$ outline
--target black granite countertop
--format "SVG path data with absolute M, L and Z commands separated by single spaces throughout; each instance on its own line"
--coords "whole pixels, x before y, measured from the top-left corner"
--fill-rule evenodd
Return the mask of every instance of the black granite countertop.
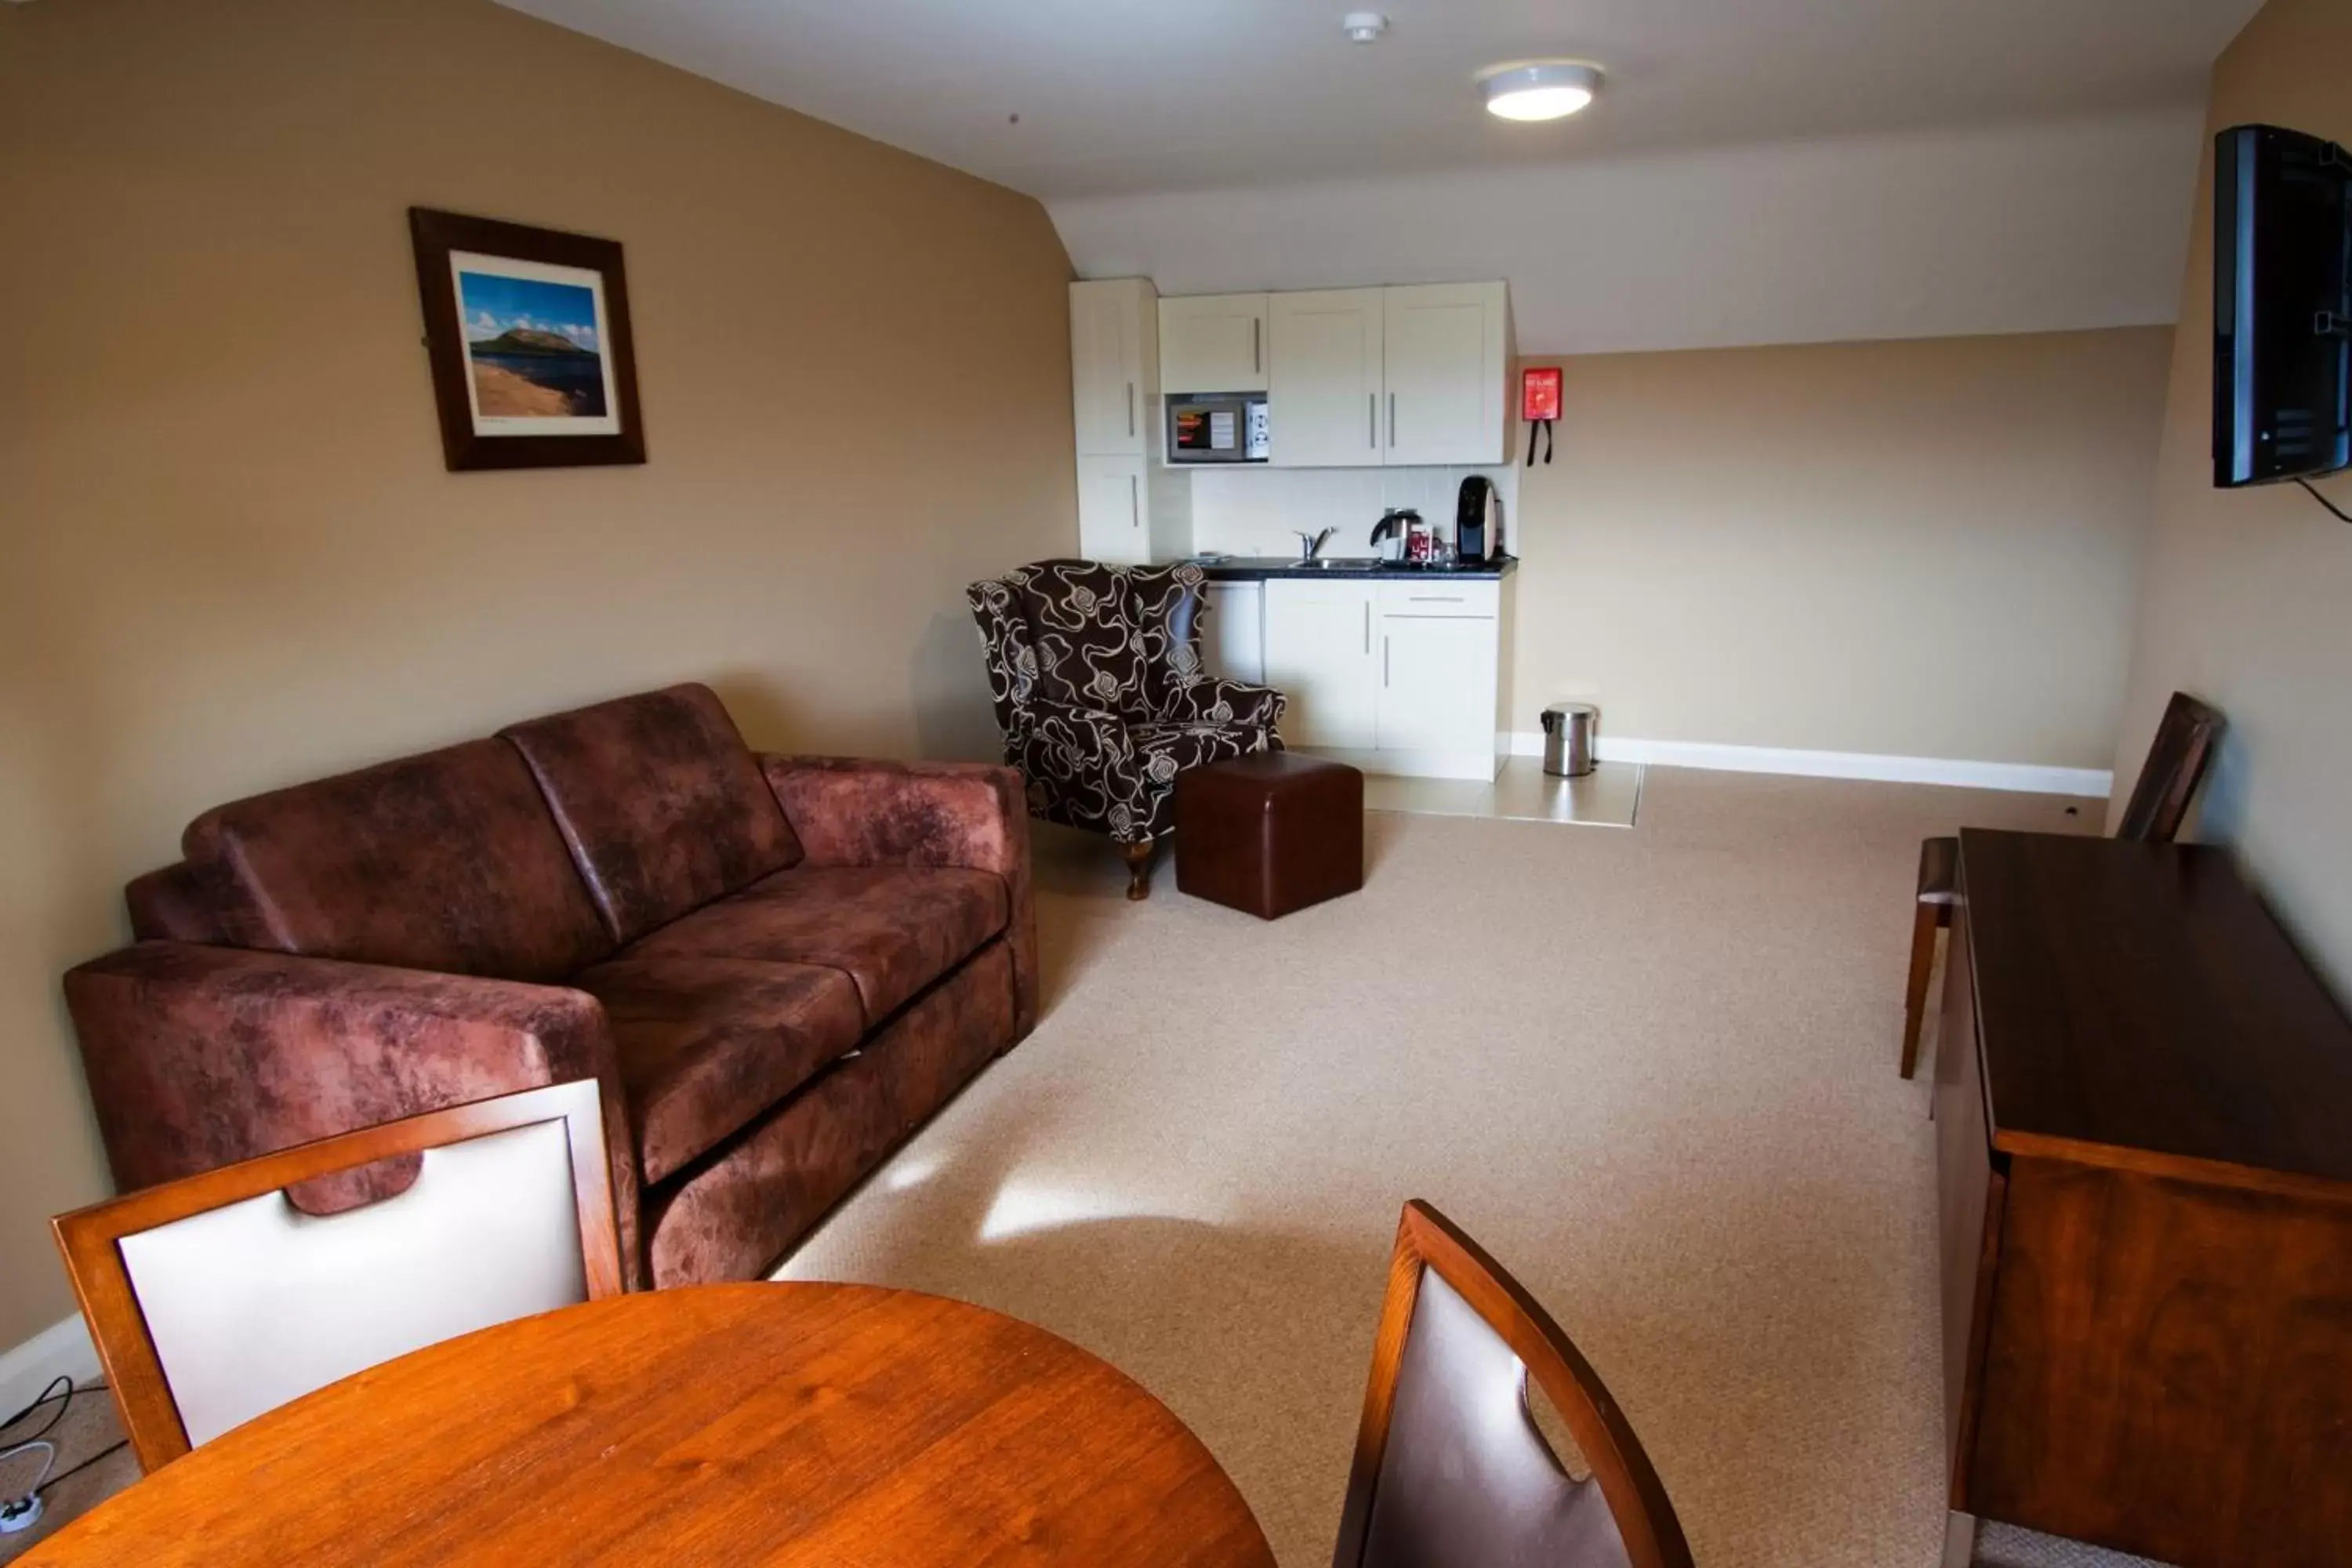
M 1323 557 L 1318 564 L 1307 564 L 1294 557 L 1256 557 L 1231 556 L 1196 560 L 1211 581 L 1260 581 L 1271 578 L 1444 578 L 1497 580 L 1514 572 L 1518 563 L 1517 557 L 1505 555 L 1486 563 L 1444 566 L 1423 565 L 1359 557 Z

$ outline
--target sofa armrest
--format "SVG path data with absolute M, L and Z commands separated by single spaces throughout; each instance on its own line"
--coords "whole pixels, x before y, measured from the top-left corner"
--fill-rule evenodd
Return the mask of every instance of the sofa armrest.
M 985 764 L 762 754 L 759 761 L 811 865 L 960 868 L 994 872 L 1004 880 L 1008 897 L 1008 939 L 1014 967 L 1016 1038 L 1028 1034 L 1037 1012 L 1037 962 L 1029 826 L 1022 774 L 1011 767 Z
M 1275 729 L 1286 706 L 1286 696 L 1276 689 L 1221 678 L 1205 678 L 1173 689 L 1165 717 L 1174 721 L 1231 724 L 1253 728 Z
M 599 1082 L 627 1280 L 641 1283 L 636 1163 L 610 1034 L 601 1005 L 586 994 L 564 988 L 176 942 L 143 942 L 75 968 L 63 983 L 117 1188 L 132 1191 L 314 1139 L 545 1084 L 590 1078 Z M 307 1212 L 330 1213 L 394 1194 L 415 1180 L 414 1157 L 309 1184 L 289 1194 Z

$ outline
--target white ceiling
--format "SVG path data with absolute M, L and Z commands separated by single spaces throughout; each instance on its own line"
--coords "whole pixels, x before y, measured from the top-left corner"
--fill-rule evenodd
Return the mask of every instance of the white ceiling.
M 1384 0 L 1394 26 L 1380 45 L 1350 46 L 1338 27 L 1349 0 L 501 0 L 505 4 L 1046 199 L 1241 186 L 1559 161 L 1584 156 L 2093 114 L 2201 102 L 2209 67 L 2260 0 Z M 1535 55 L 1592 58 L 1611 73 L 1601 101 L 1583 115 L 1550 125 L 1508 126 L 1484 114 L 1471 79 L 1481 66 Z

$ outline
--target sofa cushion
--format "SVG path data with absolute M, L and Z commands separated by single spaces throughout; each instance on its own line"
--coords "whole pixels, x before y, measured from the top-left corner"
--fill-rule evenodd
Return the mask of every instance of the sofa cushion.
M 187 827 L 183 845 L 194 872 L 218 891 L 222 930 L 234 944 L 314 956 L 524 981 L 552 980 L 606 955 L 613 948 L 530 773 L 511 748 L 496 740 L 482 740 L 242 800 L 205 813 Z
M 1031 564 L 1011 574 L 1036 658 L 1036 693 L 1048 700 L 1122 714 L 1139 710 L 1142 700 L 1141 663 L 1125 574 L 1116 568 L 1086 560 L 1052 560 Z
M 1205 574 L 1196 563 L 1183 563 L 1163 567 L 1129 567 L 1125 572 L 1131 619 L 1136 628 L 1139 653 L 1139 705 L 1121 710 L 1129 719 L 1154 719 L 1169 715 L 1179 689 L 1202 679 L 1206 673 L 1202 651 Z
M 675 956 L 616 960 L 582 971 L 570 984 L 599 999 L 609 1019 L 621 1079 L 635 1129 L 643 1179 L 648 1185 L 667 1178 L 780 1101 L 829 1062 L 855 1047 L 865 1028 L 859 997 L 848 977 L 838 970 L 804 964 L 740 959 Z
M 801 859 L 800 847 L 750 751 L 718 699 L 707 687 L 689 684 L 617 700 L 509 727 L 499 733 L 519 750 L 534 773 L 613 938 L 622 943 Z
M 1006 884 L 996 873 L 966 869 L 804 866 L 767 877 L 740 892 L 676 921 L 624 951 L 624 959 L 693 957 L 773 960 L 819 965 L 846 973 L 859 992 L 866 1027 L 873 1027 L 1003 930 L 1009 920 Z
M 1180 772 L 1264 749 L 1264 731 L 1255 727 L 1205 722 L 1172 721 L 1129 725 L 1129 732 L 1147 780 L 1155 786 L 1172 787 Z
M 826 1071 L 800 1095 L 770 1113 L 716 1156 L 663 1192 L 648 1195 L 645 1226 L 652 1281 L 656 1288 L 760 1278 L 867 1172 L 1014 1038 L 1012 966 L 1006 948 L 989 947 L 868 1040 L 863 1054 Z

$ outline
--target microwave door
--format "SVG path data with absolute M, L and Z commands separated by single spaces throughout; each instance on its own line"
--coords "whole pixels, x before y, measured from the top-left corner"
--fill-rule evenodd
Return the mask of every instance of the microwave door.
M 1176 400 L 1170 405 L 1170 453 L 1171 460 L 1191 463 L 1244 461 L 1245 412 L 1239 400 L 1218 397 L 1198 397 Z

